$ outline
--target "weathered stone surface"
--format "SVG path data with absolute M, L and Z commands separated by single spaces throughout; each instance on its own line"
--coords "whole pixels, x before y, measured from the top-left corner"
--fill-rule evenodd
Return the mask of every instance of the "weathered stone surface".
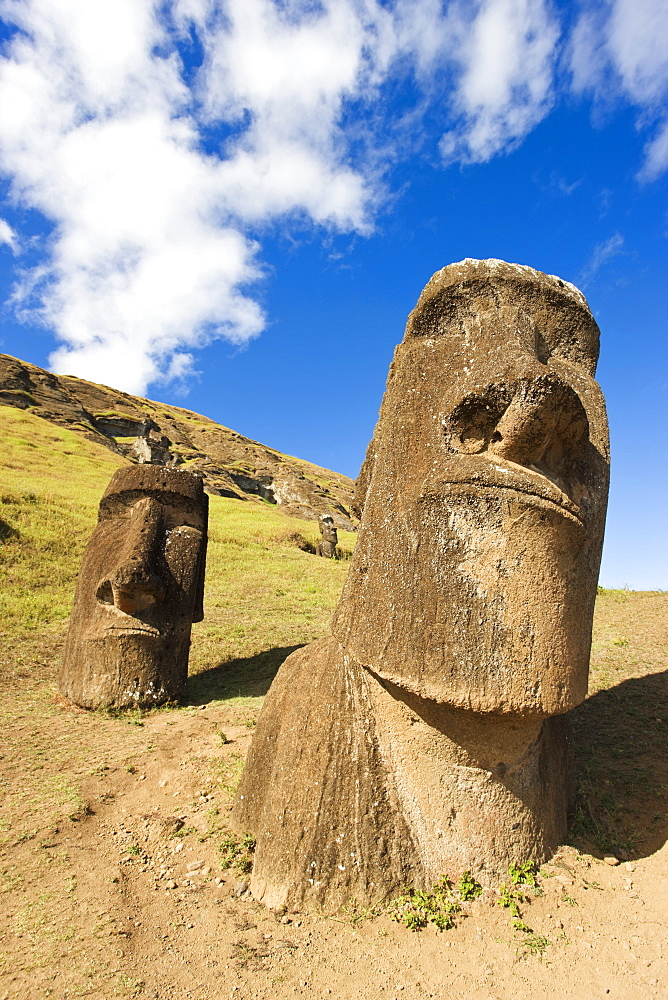
M 85 552 L 79 577 L 59 681 L 61 693 L 83 707 L 155 705 L 179 696 L 186 683 L 192 621 L 202 621 L 208 503 L 200 476 L 143 464 L 116 471 L 101 501 L 98 522 Z
M 331 515 L 321 515 L 318 522 L 321 539 L 316 548 L 316 554 L 323 557 L 330 558 L 336 558 L 337 554 L 338 534 Z
M 330 637 L 287 658 L 265 702 L 234 810 L 235 823 L 258 838 L 251 892 L 270 905 L 306 905 L 334 909 L 353 898 L 368 904 L 406 883 L 427 886 L 444 871 L 500 875 L 511 861 L 544 861 L 564 837 L 573 784 L 566 712 L 585 697 L 593 607 L 604 524 L 608 474 L 607 428 L 603 398 L 593 378 L 598 352 L 598 329 L 580 292 L 560 279 L 502 261 L 464 261 L 437 272 L 423 291 L 392 364 L 379 419 L 359 480 L 355 501 L 362 518 L 359 540 Z
M 359 485 L 367 491 L 363 524 L 348 580 L 332 628 L 347 651 L 384 678 L 422 696 L 470 709 L 548 715 L 566 712 L 586 695 L 592 613 L 598 575 L 608 484 L 607 424 L 602 394 L 593 377 L 598 353 L 598 328 L 580 291 L 556 278 L 500 261 L 468 261 L 439 270 L 424 289 L 392 362 L 386 393 Z
M 415 850 L 410 829 L 404 820 L 395 783 L 382 757 L 369 690 L 370 675 L 346 658 L 338 643 L 330 637 L 294 652 L 282 665 L 263 706 L 235 806 L 235 822 L 239 829 L 252 831 L 257 841 L 251 888 L 254 896 L 270 907 L 309 905 L 334 909 L 351 899 L 377 900 L 415 876 Z

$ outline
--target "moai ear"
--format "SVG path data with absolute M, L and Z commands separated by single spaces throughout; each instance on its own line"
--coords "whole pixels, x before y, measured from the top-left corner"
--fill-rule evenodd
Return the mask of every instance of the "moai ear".
M 204 598 L 204 588 L 206 561 L 207 538 L 204 534 L 201 545 L 200 553 L 198 561 L 196 591 L 192 617 L 192 622 L 199 622 L 203 620 L 204 616 L 203 602 Z
M 207 548 L 208 536 L 208 496 L 204 493 L 203 498 L 205 502 L 204 509 L 204 519 L 205 529 L 203 533 L 200 551 L 198 560 L 196 590 L 192 620 L 194 622 L 199 622 L 203 620 L 204 616 L 204 610 L 203 606 Z
M 372 477 L 376 455 L 373 437 L 368 446 L 365 458 L 356 481 L 353 499 L 351 506 L 352 513 L 359 519 L 361 519 L 370 482 Z

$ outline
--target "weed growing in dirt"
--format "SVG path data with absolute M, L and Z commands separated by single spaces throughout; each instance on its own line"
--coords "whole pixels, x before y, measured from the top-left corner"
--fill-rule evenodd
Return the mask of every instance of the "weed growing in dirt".
M 221 869 L 234 868 L 239 871 L 245 873 L 251 870 L 253 862 L 253 854 L 255 847 L 255 841 L 248 833 L 238 837 L 231 833 L 227 833 L 223 838 L 218 847 L 221 857 Z
M 509 882 L 504 882 L 499 888 L 498 906 L 510 911 L 512 928 L 516 931 L 527 934 L 533 934 L 532 930 L 524 921 L 520 908 L 520 904 L 529 903 L 529 897 L 526 891 L 526 887 L 532 888 L 535 894 L 539 888 L 535 868 L 530 862 L 518 864 L 510 863 L 508 870 Z
M 212 766 L 217 773 L 221 789 L 231 797 L 235 794 L 242 774 L 244 762 L 243 757 L 237 753 L 233 753 L 229 757 L 221 758 L 214 760 Z
M 452 928 L 456 922 L 455 915 L 462 909 L 453 891 L 453 884 L 447 875 L 443 875 L 430 891 L 407 889 L 392 902 L 390 914 L 392 919 L 402 924 L 410 930 L 417 931 L 431 923 L 441 930 Z
M 442 876 L 430 891 L 415 890 L 408 888 L 398 897 L 387 904 L 393 919 L 413 931 L 419 930 L 432 923 L 441 930 L 453 928 L 456 923 L 456 916 L 462 909 L 460 904 L 474 901 L 483 891 L 481 884 L 474 878 L 470 871 L 466 870 L 455 886 L 447 874 Z M 362 908 L 356 908 L 351 919 L 354 921 L 377 915 L 384 907 L 381 903 L 367 911 Z
M 191 825 L 183 826 L 169 833 L 169 839 L 183 839 L 193 834 L 197 834 L 197 828 Z
M 527 885 L 533 887 L 537 887 L 538 883 L 534 865 L 529 862 L 525 862 L 518 865 L 514 863 L 509 864 L 508 873 L 510 879 L 511 885 Z
M 117 995 L 129 997 L 135 997 L 140 995 L 144 987 L 144 982 L 141 980 L 123 973 L 118 973 L 118 983 L 115 991 Z
M 354 899 L 348 904 L 342 907 L 343 912 L 350 923 L 357 925 L 368 919 L 373 919 L 381 915 L 387 908 L 389 904 L 386 900 L 382 900 L 377 903 L 370 906 L 364 906 Z
M 551 943 L 547 937 L 532 933 L 528 933 L 516 950 L 518 955 L 523 955 L 532 954 L 542 956 L 546 949 Z
M 461 901 L 469 901 L 478 897 L 483 891 L 480 883 L 474 878 L 468 869 L 462 875 L 457 885 Z

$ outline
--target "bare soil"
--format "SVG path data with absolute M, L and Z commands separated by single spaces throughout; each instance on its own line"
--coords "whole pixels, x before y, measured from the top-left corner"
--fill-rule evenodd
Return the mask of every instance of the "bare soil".
M 106 715 L 75 710 L 56 695 L 54 681 L 63 628 L 4 642 L 0 773 L 3 787 L 0 905 L 0 998 L 146 997 L 201 1000 L 312 997 L 417 1000 L 424 998 L 548 998 L 634 1000 L 668 997 L 668 673 L 665 654 L 667 594 L 605 592 L 598 600 L 591 695 L 573 716 L 581 787 L 571 840 L 541 872 L 537 894 L 528 888 L 521 916 L 531 931 L 515 931 L 494 886 L 463 907 L 454 929 L 410 931 L 384 911 L 377 916 L 351 911 L 334 918 L 298 913 L 274 914 L 248 898 L 244 871 L 222 866 L 232 853 L 225 821 L 269 673 L 289 650 L 277 651 L 259 675 L 253 658 L 216 668 L 192 682 L 190 704 L 147 714 Z M 232 674 L 237 697 L 228 697 Z

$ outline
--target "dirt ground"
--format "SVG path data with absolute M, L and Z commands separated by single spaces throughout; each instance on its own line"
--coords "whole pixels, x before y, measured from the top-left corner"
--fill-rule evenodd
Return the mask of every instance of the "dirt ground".
M 515 931 L 494 887 L 463 907 L 454 929 L 410 931 L 387 914 L 345 913 L 334 919 L 299 913 L 273 914 L 248 897 L 243 870 L 221 867 L 230 851 L 225 829 L 230 802 L 252 734 L 260 700 L 215 698 L 215 684 L 194 686 L 190 704 L 145 715 L 107 715 L 77 711 L 57 697 L 53 681 L 63 630 L 5 648 L 0 771 L 3 787 L 0 923 L 0 1000 L 12 998 L 137 997 L 199 1000 L 312 997 L 377 1000 L 439 998 L 547 998 L 637 1000 L 668 997 L 668 764 L 668 674 L 665 660 L 667 595 L 609 592 L 598 604 L 591 697 L 574 715 L 582 787 L 571 840 L 541 872 L 536 893 L 529 889 L 521 916 L 531 931 Z

